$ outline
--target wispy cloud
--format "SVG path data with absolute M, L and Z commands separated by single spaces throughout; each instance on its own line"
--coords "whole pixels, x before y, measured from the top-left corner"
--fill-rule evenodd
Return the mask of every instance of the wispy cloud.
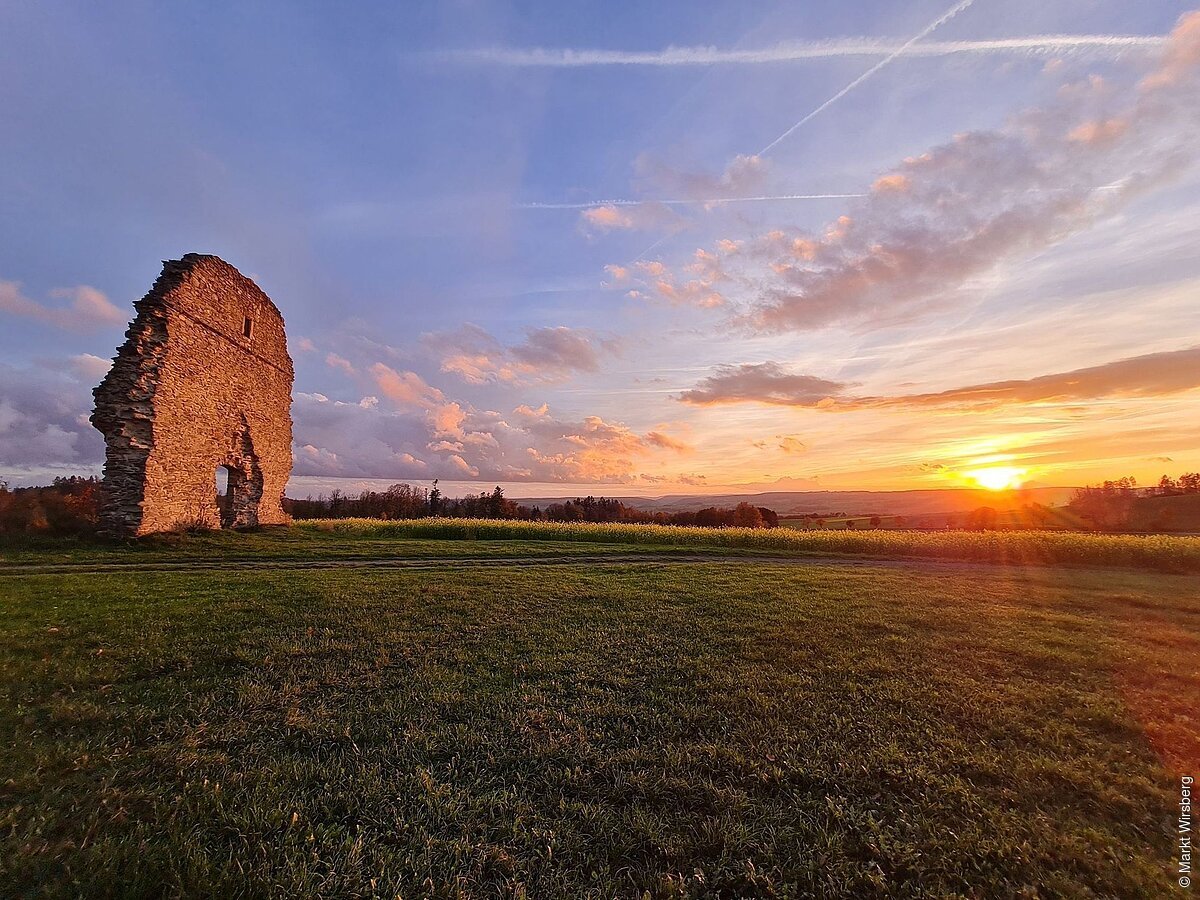
M 811 375 L 792 372 L 776 362 L 720 366 L 694 388 L 681 394 L 679 400 L 694 405 L 710 405 L 744 403 L 757 403 L 769 405 L 812 407 L 829 403 L 833 397 L 846 391 L 846 384 Z
M 561 326 L 555 327 L 527 328 L 524 340 L 507 347 L 487 331 L 469 322 L 455 331 L 422 335 L 422 343 L 440 357 L 440 371 L 453 374 L 469 384 L 478 385 L 490 383 L 529 384 L 562 381 L 577 373 L 597 371 L 602 357 L 618 351 L 618 341 L 598 336 L 588 331 Z
M 711 46 L 673 47 L 652 51 L 552 48 L 511 48 L 499 47 L 443 51 L 432 56 L 439 61 L 467 64 L 535 68 L 570 68 L 616 66 L 665 67 L 725 65 L 763 65 L 835 58 L 907 57 L 914 58 L 986 54 L 1119 56 L 1133 52 L 1153 51 L 1161 47 L 1166 39 L 1160 36 L 1096 34 L 1073 35 L 1032 35 L 1018 38 L 925 42 L 917 44 L 868 38 L 850 38 L 837 40 L 782 42 L 768 47 L 745 49 L 724 49 Z
M 824 194 L 785 194 L 739 197 L 644 199 L 608 199 L 579 203 L 527 202 L 514 204 L 514 209 L 539 210 L 580 210 L 607 207 L 614 207 L 654 205 L 673 206 L 704 205 L 717 205 L 743 203 L 802 201 L 851 199 L 866 197 L 864 193 L 828 193 Z
M 1187 349 L 1144 355 L 1085 368 L 1026 379 L 1001 381 L 974 385 L 938 392 L 883 398 L 863 398 L 851 401 L 849 405 L 855 407 L 913 407 L 950 405 L 967 406 L 1013 403 L 1066 402 L 1084 401 L 1113 397 L 1140 397 L 1163 396 L 1200 388 L 1200 346 Z M 829 408 L 841 408 L 842 404 L 834 402 Z
M 770 183 L 770 163 L 759 156 L 736 155 L 722 172 L 689 171 L 659 160 L 648 154 L 641 154 L 635 162 L 635 171 L 641 186 L 637 192 L 651 194 L 667 194 L 665 198 L 627 198 L 593 201 L 585 203 L 517 203 L 517 209 L 583 209 L 585 217 L 600 216 L 603 221 L 614 223 L 622 221 L 618 208 L 635 207 L 644 213 L 658 211 L 660 221 L 664 207 L 696 206 L 715 207 L 729 204 L 797 201 L 817 201 L 862 198 L 863 193 L 810 193 L 790 192 Z M 633 226 L 633 218 L 627 217 L 627 227 Z M 651 220 L 655 217 L 643 215 L 642 220 Z
M 101 291 L 86 285 L 55 289 L 48 293 L 54 300 L 67 301 L 66 305 L 53 305 L 40 303 L 24 295 L 17 282 L 0 281 L 0 312 L 34 319 L 64 330 L 83 331 L 114 326 L 124 323 L 129 316 L 113 304 Z
M 680 401 L 695 405 L 750 403 L 841 411 L 886 408 L 915 408 L 945 406 L 969 407 L 1043 403 L 1072 403 L 1113 398 L 1166 396 L 1200 388 L 1200 346 L 1118 360 L 1091 367 L 1033 377 L 970 385 L 937 392 L 879 397 L 847 396 L 848 384 L 794 372 L 775 362 L 718 367 L 713 374 L 679 396 Z
M 1195 164 L 1194 146 L 1200 123 L 1194 98 L 1200 79 L 1200 11 L 1182 15 L 1160 59 L 1136 86 L 1119 89 L 1098 77 L 1064 85 L 1053 102 L 1020 114 L 998 130 L 966 132 L 881 174 L 867 197 L 855 203 L 822 232 L 780 228 L 746 242 L 731 253 L 719 242 L 710 250 L 732 281 L 722 290 L 733 308 L 749 305 L 739 323 L 761 333 L 810 330 L 835 325 L 861 329 L 913 319 L 943 307 L 961 285 L 1006 261 L 1041 251 L 1117 213 L 1132 200 L 1189 172 Z

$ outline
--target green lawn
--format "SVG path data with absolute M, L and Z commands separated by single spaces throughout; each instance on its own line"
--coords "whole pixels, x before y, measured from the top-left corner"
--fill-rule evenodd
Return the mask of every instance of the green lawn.
M 446 566 L 419 571 L 359 570 L 0 575 L 0 886 L 6 896 L 271 896 L 620 897 L 723 896 L 1171 896 L 1179 772 L 1196 774 L 1200 745 L 1191 717 L 1200 699 L 1200 577 L 1111 570 L 862 563 L 854 566 L 697 563 L 471 567 L 453 557 L 479 550 L 461 542 L 423 548 Z
M 1045 531 L 985 531 L 823 530 L 683 527 L 657 525 L 535 522 L 504 520 L 434 518 L 411 520 L 340 519 L 298 522 L 291 528 L 271 528 L 249 533 L 212 532 L 153 535 L 140 540 L 121 543 L 21 535 L 0 535 L 0 569 L 21 564 L 211 562 L 301 559 L 313 560 L 441 557 L 461 553 L 513 557 L 645 553 L 707 555 L 750 555 L 798 558 L 819 556 L 949 560 L 1026 566 L 1065 565 L 1133 567 L 1176 573 L 1200 573 L 1200 537 L 1173 535 L 1131 535 Z
M 236 563 L 397 559 L 402 560 L 434 560 L 455 557 L 518 559 L 590 556 L 663 555 L 763 555 L 772 552 L 750 548 L 624 543 L 585 543 L 567 540 L 514 540 L 479 538 L 440 539 L 368 534 L 334 534 L 309 527 L 263 529 L 255 532 L 214 531 L 196 534 L 163 534 L 124 543 L 90 539 L 75 540 L 47 537 L 0 539 L 0 574 L 8 567 L 77 565 L 84 567 L 121 565 L 135 567 L 167 563 L 207 565 Z

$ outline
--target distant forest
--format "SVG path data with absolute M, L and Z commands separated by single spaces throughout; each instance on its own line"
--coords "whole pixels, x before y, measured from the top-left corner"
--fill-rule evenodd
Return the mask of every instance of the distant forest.
M 335 490 L 328 495 L 300 500 L 285 500 L 285 508 L 295 519 L 360 517 L 382 519 L 409 519 L 439 516 L 448 517 L 535 520 L 566 522 L 623 523 L 756 528 L 777 526 L 780 518 L 773 510 L 743 502 L 732 508 L 709 507 L 696 511 L 669 513 L 652 513 L 629 506 L 615 499 L 590 496 L 539 506 L 526 506 L 505 498 L 499 485 L 493 491 L 456 498 L 444 497 L 435 483 L 430 490 L 403 483 L 393 485 L 384 491 L 364 491 L 356 495 L 347 495 Z
M 410 519 L 432 517 L 490 518 L 574 522 L 633 523 L 719 527 L 771 528 L 780 525 L 776 511 L 744 502 L 730 508 L 711 506 L 700 510 L 670 513 L 644 511 L 610 498 L 588 496 L 541 506 L 519 504 L 505 497 L 502 488 L 457 498 L 444 497 L 434 481 L 432 489 L 399 483 L 383 491 L 365 491 L 352 495 L 336 491 L 314 498 L 284 500 L 285 507 L 295 519 L 340 518 Z M 1197 530 L 1187 509 L 1179 508 L 1184 518 L 1174 519 L 1174 510 L 1146 504 L 1176 503 L 1162 498 L 1200 495 L 1200 473 L 1185 473 L 1177 477 L 1163 476 L 1153 487 L 1139 488 L 1133 478 L 1123 478 L 1079 489 L 1066 508 L 1077 520 L 1077 527 L 1114 531 L 1130 529 L 1154 531 Z M 0 480 L 0 534 L 38 533 L 87 535 L 96 532 L 102 485 L 98 478 L 72 477 L 56 478 L 50 486 L 11 488 Z M 1013 526 L 998 523 L 996 511 L 983 507 L 962 518 L 962 527 L 978 529 Z M 1030 515 L 1030 527 L 1045 527 L 1045 515 Z M 877 516 L 869 521 L 872 527 L 878 526 Z

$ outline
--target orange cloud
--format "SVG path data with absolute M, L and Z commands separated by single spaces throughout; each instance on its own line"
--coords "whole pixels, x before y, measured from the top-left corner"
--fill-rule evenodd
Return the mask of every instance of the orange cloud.
M 721 366 L 696 386 L 680 395 L 679 400 L 694 405 L 709 405 L 751 402 L 773 405 L 792 406 L 815 406 L 825 399 L 843 392 L 847 385 L 814 376 L 789 372 L 776 362 Z
M 458 376 L 467 383 L 477 385 L 499 382 L 514 384 L 562 381 L 577 373 L 597 371 L 602 355 L 617 352 L 619 343 L 616 339 L 600 337 L 587 330 L 570 328 L 565 326 L 530 328 L 521 342 L 506 346 L 482 328 L 468 323 L 455 331 L 423 335 L 422 343 L 442 355 L 441 370 Z
M 1128 121 L 1114 118 L 1091 121 L 1082 123 L 1070 131 L 1068 135 L 1068 140 L 1089 144 L 1104 144 L 1112 142 L 1123 135 L 1128 129 Z
M 325 358 L 326 365 L 330 367 L 341 371 L 349 375 L 355 375 L 355 369 L 351 362 L 335 353 L 330 352 Z
M 1151 90 L 1174 86 L 1190 75 L 1200 64 L 1200 10 L 1186 12 L 1180 17 L 1168 40 L 1168 47 L 1158 68 L 1141 82 L 1141 87 L 1146 90 Z
M 604 270 L 610 274 L 613 282 L 604 284 L 609 287 L 611 284 L 620 284 L 628 281 L 630 277 L 630 269 L 626 267 L 614 264 L 604 266 Z
M 1083 401 L 1108 397 L 1134 397 L 1163 396 L 1200 388 L 1200 346 L 1183 350 L 1157 353 L 1120 360 L 1096 366 L 1021 380 L 1012 380 L 972 385 L 940 392 L 879 398 L 861 398 L 837 402 L 829 408 L 964 405 Z
M 682 453 L 692 452 L 694 448 L 693 446 L 670 436 L 659 431 L 652 431 L 646 434 L 646 442 L 654 446 Z
M 410 371 L 398 372 L 382 363 L 376 363 L 370 368 L 370 372 L 381 392 L 390 399 L 400 404 L 425 408 L 429 408 L 446 400 L 441 391 L 428 385 L 419 375 Z
M 872 190 L 878 193 L 884 193 L 888 192 L 897 193 L 901 193 L 907 191 L 910 186 L 910 181 L 908 177 L 901 173 L 893 173 L 881 177 L 876 180 L 872 186 Z
M 677 399 L 697 406 L 747 402 L 838 411 L 877 408 L 1026 404 L 1046 402 L 1077 402 L 1104 398 L 1165 396 L 1200 388 L 1200 346 L 1187 349 L 1157 353 L 1120 360 L 1097 366 L 1023 379 L 977 384 L 939 392 L 881 397 L 846 396 L 847 384 L 791 372 L 774 362 L 721 367 Z
M 49 291 L 50 298 L 69 301 L 66 306 L 52 306 L 39 303 L 23 295 L 17 282 L 0 281 L 0 311 L 41 321 L 62 329 L 80 331 L 123 324 L 129 319 L 128 314 L 112 304 L 104 294 L 93 287 L 82 285 L 70 288 L 60 288 Z
M 667 205 L 653 200 L 639 202 L 635 201 L 625 201 L 600 205 L 583 210 L 580 214 L 579 224 L 585 233 L 603 233 L 616 230 L 646 229 L 663 227 L 675 229 L 683 224 L 683 219 Z
M 598 231 L 607 231 L 617 229 L 629 229 L 635 227 L 635 222 L 632 216 L 612 205 L 605 205 L 581 211 L 580 217 L 585 224 Z

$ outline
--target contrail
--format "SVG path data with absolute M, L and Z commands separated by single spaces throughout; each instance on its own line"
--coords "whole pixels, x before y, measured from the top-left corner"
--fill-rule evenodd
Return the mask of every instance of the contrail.
M 670 237 L 673 236 L 670 232 L 662 236 L 642 251 L 638 255 L 633 261 L 635 263 L 642 261 L 646 256 L 663 243 Z
M 1158 50 L 1166 44 L 1164 36 L 1090 34 L 1086 35 L 1037 35 L 1018 38 L 929 42 L 917 44 L 891 42 L 868 38 L 858 38 L 813 42 L 786 42 L 764 48 L 739 50 L 710 47 L 671 47 L 656 51 L 640 51 L 534 48 L 486 48 L 442 51 L 429 54 L 423 58 L 452 63 L 514 67 L 567 68 L 614 66 L 659 67 L 772 64 L 841 57 L 933 57 L 957 55 L 1010 53 L 1032 55 L 1103 53 L 1117 57 L 1128 52 Z
M 830 98 L 809 113 L 760 151 L 758 155 L 763 156 L 801 127 L 893 61 L 915 44 L 973 4 L 976 0 L 960 0 L 960 1 L 889 55 L 880 60 Z
M 580 203 L 529 202 L 514 204 L 513 208 L 529 210 L 564 210 L 587 209 L 608 206 L 634 206 L 655 204 L 670 206 L 693 205 L 717 205 L 735 203 L 822 200 L 860 198 L 867 195 L 862 193 L 833 193 L 829 194 L 800 194 L 694 199 L 611 199 Z

